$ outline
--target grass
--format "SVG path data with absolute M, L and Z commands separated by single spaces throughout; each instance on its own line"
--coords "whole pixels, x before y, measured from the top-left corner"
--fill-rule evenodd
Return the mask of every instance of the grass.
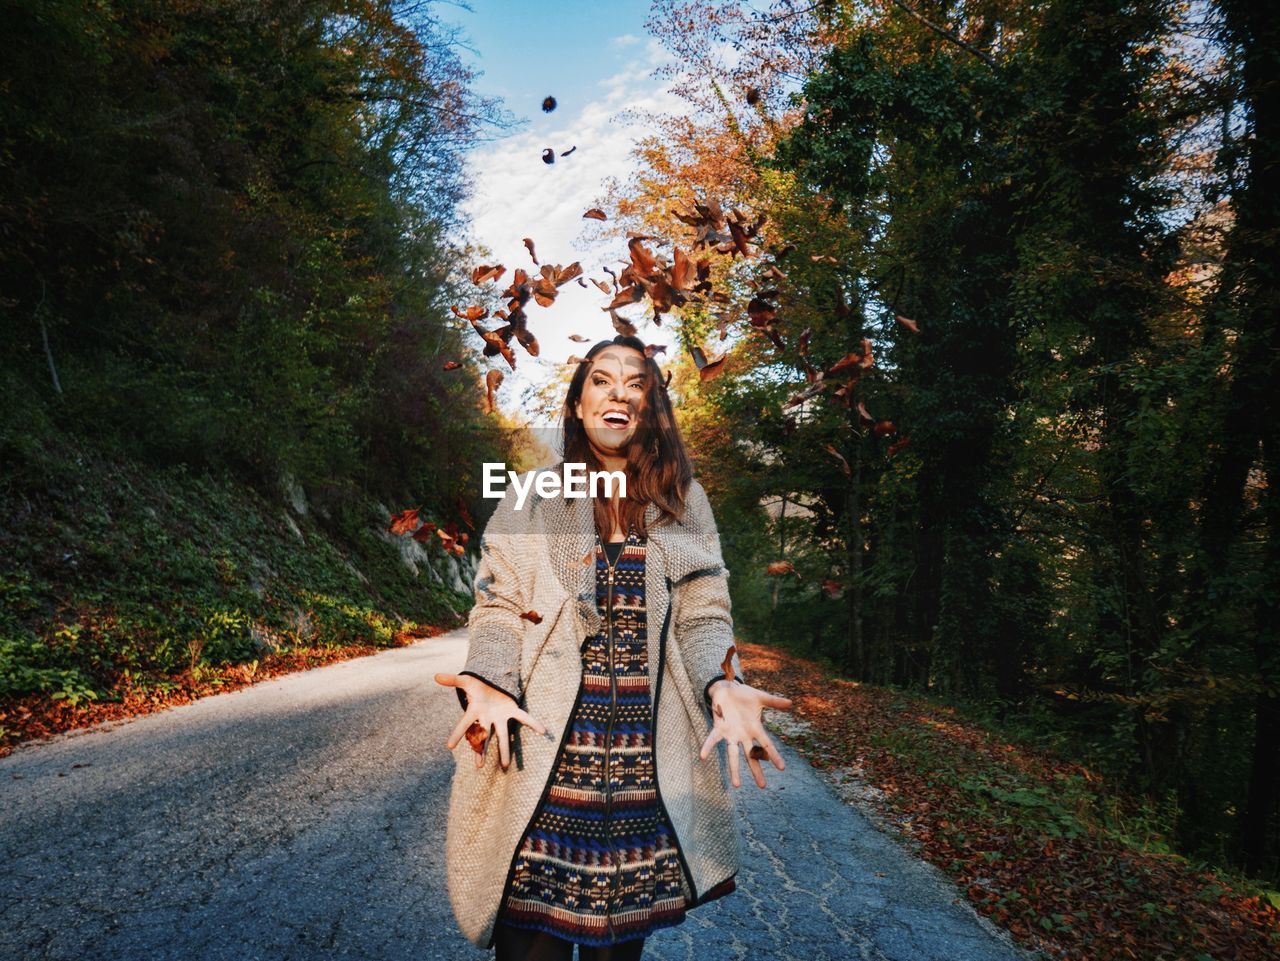
M 473 598 L 430 577 L 419 554 L 416 571 L 402 559 L 401 544 L 386 534 L 387 511 L 372 501 L 350 504 L 340 517 L 325 519 L 296 513 L 284 499 L 272 500 L 232 478 L 132 463 L 60 437 L 57 451 L 28 445 L 20 462 L 6 464 L 6 484 L 0 492 L 0 643 L 0 755 L 24 740 L 201 696 L 282 672 L 400 645 L 461 624 Z M 433 543 L 425 560 L 443 572 L 449 562 Z

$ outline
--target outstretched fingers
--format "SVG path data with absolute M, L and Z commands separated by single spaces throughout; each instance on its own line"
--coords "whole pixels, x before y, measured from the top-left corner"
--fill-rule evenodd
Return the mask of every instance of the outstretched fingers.
M 700 759 L 705 761 L 710 755 L 712 748 L 724 737 L 724 733 L 720 725 L 714 725 L 711 730 L 708 736 L 703 743 L 700 752 Z
M 512 716 L 541 735 L 546 735 L 546 728 L 538 721 L 524 710 L 517 709 L 512 712 Z
M 778 770 L 785 770 L 785 762 L 774 743 L 762 727 L 759 732 L 755 735 L 757 740 L 759 740 L 768 757 Z
M 474 710 L 466 710 L 453 729 L 446 743 L 447 749 L 452 751 L 464 736 L 467 730 L 473 722 L 477 721 L 477 717 Z

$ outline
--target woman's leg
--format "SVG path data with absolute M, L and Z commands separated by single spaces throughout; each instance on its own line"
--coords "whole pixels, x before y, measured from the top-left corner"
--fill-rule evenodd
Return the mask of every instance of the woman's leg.
M 579 961 L 640 961 L 645 938 L 637 938 L 605 946 L 599 946 L 579 945 Z
M 548 932 L 515 927 L 499 921 L 496 925 L 494 935 L 495 961 L 572 961 L 573 942 L 558 937 Z

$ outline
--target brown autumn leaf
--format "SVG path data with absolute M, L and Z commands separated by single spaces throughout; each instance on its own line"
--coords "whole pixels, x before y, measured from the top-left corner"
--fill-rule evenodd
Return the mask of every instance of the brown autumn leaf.
M 902 315 L 898 314 L 896 317 L 897 322 L 912 332 L 912 333 L 919 334 L 919 328 L 917 322 Z
M 594 219 L 602 221 L 608 220 L 606 214 L 598 208 L 591 208 L 583 214 L 583 219 Z
M 416 531 L 412 534 L 412 539 L 421 543 L 427 543 L 434 542 L 435 538 L 432 536 L 437 529 L 437 525 L 432 522 L 426 522 Z
M 575 333 L 568 336 L 569 339 L 577 343 L 585 343 L 590 342 L 590 338 Z
M 726 680 L 735 681 L 735 675 L 732 666 L 732 661 L 733 657 L 736 652 L 736 645 L 731 644 L 728 648 L 724 659 L 721 666 Z
M 694 345 L 690 347 L 691 355 L 699 372 L 700 381 L 704 383 L 710 380 L 719 374 L 728 355 L 728 351 L 714 361 L 708 361 L 701 347 Z
M 595 285 L 601 292 L 607 295 L 611 295 L 614 291 L 612 287 L 609 284 L 591 277 L 591 283 Z
M 540 624 L 543 618 L 538 612 L 531 610 L 521 613 L 520 618 L 527 620 L 535 624 Z
M 471 515 L 464 501 L 460 495 L 456 500 L 456 506 L 463 521 L 470 529 L 475 530 L 475 526 Z M 464 533 L 459 536 L 465 544 L 466 542 L 467 534 Z
M 891 420 L 884 419 L 876 421 L 872 427 L 872 432 L 874 436 L 881 437 L 896 433 L 896 426 Z
M 548 95 L 542 100 L 542 110 L 549 113 L 555 109 L 557 105 L 556 97 Z
M 666 345 L 661 345 L 647 344 L 645 347 L 645 353 L 646 357 L 651 358 L 666 351 Z
M 496 409 L 496 400 L 495 395 L 496 391 L 501 384 L 504 378 L 503 372 L 498 369 L 490 369 L 486 375 L 486 409 L 488 413 L 493 413 Z
M 465 733 L 466 739 L 473 750 L 478 754 L 484 754 L 484 747 L 489 735 L 477 720 L 471 724 L 467 729 Z
M 781 560 L 772 562 L 767 565 L 766 572 L 767 576 L 779 576 L 787 574 L 795 574 L 799 580 L 800 575 L 794 568 L 793 563 L 789 560 Z
M 543 149 L 541 157 L 544 163 L 549 165 L 555 163 L 555 153 L 554 149 L 549 147 Z
M 822 588 L 828 597 L 834 599 L 838 598 L 843 593 L 843 585 L 839 582 L 833 579 L 827 578 L 822 581 Z
M 907 446 L 909 441 L 909 436 L 904 436 L 890 445 L 886 451 L 887 455 L 891 457 L 898 453 L 903 448 Z
M 634 324 L 619 315 L 615 309 L 611 308 L 607 308 L 614 328 L 617 332 L 626 336 L 635 336 L 636 332 L 636 328 Z
M 445 360 L 442 365 L 442 370 L 452 370 L 461 368 L 462 364 L 455 360 Z
M 536 255 L 534 241 L 530 238 L 523 238 L 522 243 L 526 246 L 535 265 L 540 263 Z
M 473 284 L 479 286 L 488 281 L 499 279 L 505 272 L 505 267 L 502 265 L 479 265 L 472 270 L 471 277 Z
M 824 445 L 825 449 L 840 462 L 842 472 L 848 477 L 852 476 L 851 468 L 846 459 L 834 446 L 828 443 Z
M 645 294 L 645 289 L 639 284 L 621 288 L 607 307 L 602 308 L 606 310 L 612 310 L 619 307 L 628 306 L 641 300 Z
M 469 306 L 463 310 L 459 309 L 456 305 L 451 305 L 451 310 L 458 318 L 474 322 L 485 318 L 489 315 L 489 311 L 485 308 L 481 306 Z
M 412 533 L 418 527 L 420 509 L 405 509 L 392 516 L 390 525 L 388 529 L 390 534 L 401 535 Z
M 784 411 L 799 405 L 819 393 L 825 388 L 826 384 L 822 372 L 815 372 L 813 381 L 804 389 L 790 397 L 780 408 Z
M 577 365 L 585 362 L 585 358 L 580 357 L 577 355 L 571 355 L 564 363 L 564 365 Z

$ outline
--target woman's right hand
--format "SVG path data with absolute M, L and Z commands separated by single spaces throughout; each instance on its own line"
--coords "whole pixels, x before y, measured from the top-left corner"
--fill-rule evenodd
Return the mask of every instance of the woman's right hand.
M 460 689 L 467 695 L 467 708 L 448 739 L 447 748 L 452 751 L 474 722 L 486 732 L 483 748 L 477 752 L 476 767 L 483 767 L 487 750 L 493 731 L 497 731 L 500 765 L 504 770 L 509 767 L 511 754 L 508 727 L 509 720 L 514 719 L 543 735 L 547 733 L 542 724 L 518 706 L 514 699 L 474 676 L 437 673 L 434 680 L 439 684 Z

